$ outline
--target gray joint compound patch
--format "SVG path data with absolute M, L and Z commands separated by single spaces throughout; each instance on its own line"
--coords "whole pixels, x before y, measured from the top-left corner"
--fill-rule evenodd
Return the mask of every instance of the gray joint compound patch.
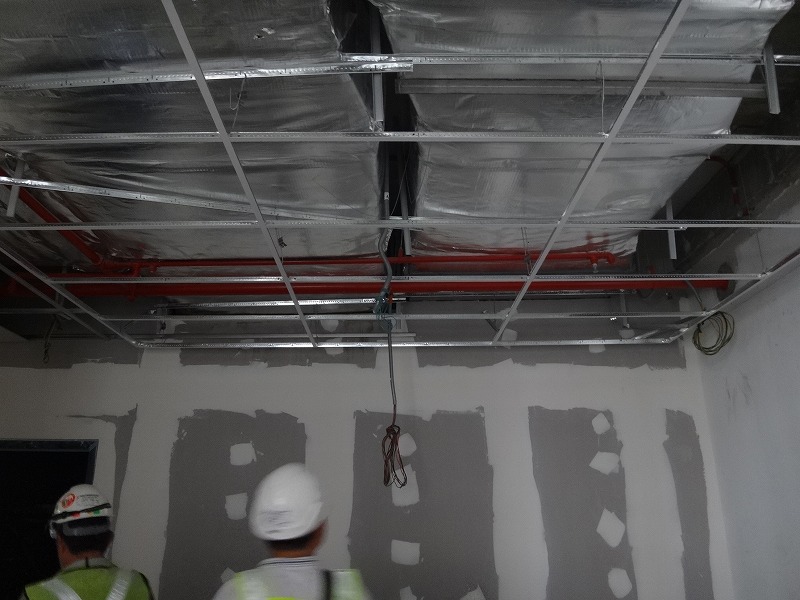
M 258 410 L 254 416 L 219 410 L 198 410 L 191 416 L 180 419 L 177 439 L 173 447 L 170 469 L 169 510 L 165 551 L 161 572 L 159 597 L 174 600 L 193 600 L 212 597 L 221 584 L 224 573 L 252 568 L 268 555 L 264 544 L 250 533 L 246 516 L 249 498 L 262 478 L 277 467 L 290 462 L 305 462 L 306 436 L 304 426 L 293 416 L 286 414 L 269 414 Z
M 79 418 L 92 419 L 110 423 L 115 426 L 114 444 L 115 448 L 115 457 L 114 486 L 112 506 L 115 520 L 120 508 L 121 492 L 127 472 L 128 458 L 135 424 L 137 419 L 138 406 L 121 416 L 105 415 L 92 416 L 84 415 L 71 415 L 72 418 Z
M 681 368 L 687 367 L 681 344 L 674 343 L 668 345 L 606 346 L 604 352 L 597 354 L 591 353 L 585 346 L 563 347 L 554 347 L 542 346 L 532 347 L 492 348 L 490 352 L 485 348 L 417 348 L 418 363 L 420 367 L 433 366 L 464 366 L 472 368 L 490 366 L 510 360 L 517 364 L 531 366 L 542 364 L 570 364 L 586 366 L 608 366 L 634 368 L 645 366 L 659 370 Z
M 43 362 L 43 342 L 39 340 L 14 343 L 0 344 L 0 365 L 7 367 L 53 369 L 69 369 L 78 364 L 96 363 L 101 364 L 123 364 L 132 365 L 139 364 L 143 351 L 122 340 L 113 339 L 105 341 L 54 339 L 48 353 L 49 358 L 48 362 Z
M 360 569 L 374 598 L 399 598 L 404 587 L 415 597 L 442 600 L 457 600 L 477 590 L 488 600 L 497 599 L 498 581 L 494 563 L 493 534 L 493 470 L 489 464 L 484 419 L 482 412 L 437 413 L 428 421 L 418 417 L 398 416 L 397 422 L 405 436 L 400 445 L 408 476 L 408 484 L 405 488 L 384 487 L 381 442 L 392 415 L 383 413 L 356 412 L 354 459 L 353 506 L 349 535 L 351 559 L 354 567 Z
M 211 365 L 236 366 L 246 366 L 252 364 L 266 364 L 271 367 L 290 366 L 311 366 L 315 364 L 341 364 L 354 365 L 367 369 L 375 369 L 377 352 L 374 348 L 351 348 L 307 349 L 302 352 L 276 348 L 271 349 L 241 349 L 234 352 L 227 350 L 204 349 L 200 350 L 192 349 L 182 349 L 179 354 L 182 366 Z
M 590 598 L 594 600 L 613 600 L 618 597 L 635 600 L 637 596 L 631 549 L 627 537 L 624 469 L 608 457 L 619 456 L 622 445 L 617 437 L 611 412 L 577 408 L 566 410 L 552 410 L 533 406 L 528 410 L 533 456 L 533 473 L 540 497 L 549 565 L 547 600 L 574 600 L 580 598 Z
M 686 600 L 714 600 L 710 563 L 709 542 L 710 537 L 707 507 L 707 497 L 703 459 L 693 417 L 680 411 L 666 410 L 666 432 L 668 437 L 664 445 L 671 467 L 675 485 L 684 549 L 682 560 Z

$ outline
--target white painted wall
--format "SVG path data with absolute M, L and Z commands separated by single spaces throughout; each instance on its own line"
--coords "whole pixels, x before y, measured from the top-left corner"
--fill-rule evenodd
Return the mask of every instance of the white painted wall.
M 177 351 L 147 351 L 139 365 L 83 364 L 67 370 L 0 369 L 0 382 L 4 395 L 0 438 L 100 438 L 96 483 L 109 492 L 113 489 L 114 467 L 113 425 L 69 418 L 73 414 L 123 414 L 135 406 L 139 406 L 118 518 L 115 560 L 140 569 L 157 585 L 164 548 L 168 508 L 169 459 L 180 419 L 196 409 L 222 409 L 251 413 L 257 409 L 294 414 L 307 427 L 307 463 L 320 475 L 331 509 L 329 538 L 322 551 L 323 562 L 332 567 L 348 565 L 347 536 L 351 506 L 354 410 L 388 411 L 391 401 L 385 352 L 380 354 L 376 370 L 347 365 L 326 365 L 274 367 L 258 364 L 245 367 L 181 366 Z M 395 351 L 399 411 L 426 417 L 436 411 L 462 411 L 484 406 L 489 458 L 494 470 L 495 557 L 502 600 L 544 600 L 548 568 L 538 496 L 532 473 L 528 407 L 611 409 L 623 448 L 621 458 L 627 478 L 628 527 L 640 600 L 684 600 L 680 529 L 671 472 L 664 448 L 666 408 L 685 411 L 695 418 L 706 467 L 711 535 L 711 558 L 716 599 L 732 597 L 731 579 L 715 469 L 699 374 L 696 369 L 623 368 L 556 365 L 522 366 L 509 361 L 490 367 L 418 367 L 413 350 Z
M 732 342 L 716 356 L 698 358 L 707 404 L 723 504 L 736 600 L 781 600 L 800 597 L 800 437 L 800 350 L 800 307 L 798 293 L 800 286 L 800 270 L 796 270 L 732 311 L 737 322 Z

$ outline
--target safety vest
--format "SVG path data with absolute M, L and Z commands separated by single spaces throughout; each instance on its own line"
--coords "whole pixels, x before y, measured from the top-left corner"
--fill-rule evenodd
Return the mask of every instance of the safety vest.
M 329 600 L 366 600 L 367 596 L 359 570 L 337 570 L 331 572 L 331 591 Z M 291 597 L 283 597 L 271 596 L 263 580 L 249 572 L 241 572 L 234 575 L 234 584 L 238 600 L 296 600 Z
M 141 575 L 133 571 L 115 568 L 100 568 L 78 569 L 64 572 L 51 579 L 35 584 L 26 587 L 25 593 L 30 600 L 150 600 L 151 596 L 147 585 Z

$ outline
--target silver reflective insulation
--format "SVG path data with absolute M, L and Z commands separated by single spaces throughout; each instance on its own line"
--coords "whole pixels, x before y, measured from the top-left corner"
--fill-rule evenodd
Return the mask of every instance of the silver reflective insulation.
M 490 53 L 519 55 L 527 53 L 645 55 L 650 51 L 670 13 L 673 2 L 589 1 L 504 0 L 488 3 L 476 0 L 376 0 L 395 53 Z M 435 217 L 460 215 L 487 218 L 560 217 L 598 146 L 575 144 L 480 144 L 420 144 L 414 182 L 417 216 Z M 490 86 L 486 94 L 451 92 L 410 95 L 418 116 L 417 129 L 424 131 L 523 131 L 553 133 L 607 133 L 625 101 L 625 96 L 596 93 L 568 95 L 492 94 Z M 644 219 L 653 217 L 688 176 L 716 149 L 713 145 L 702 147 L 617 145 L 602 164 L 572 216 L 589 219 Z M 702 0 L 693 3 L 667 48 L 667 53 L 759 56 L 771 28 L 793 4 L 787 1 Z M 701 134 L 727 132 L 741 100 L 737 98 L 641 96 L 621 132 Z M 621 80 L 633 82 L 638 72 L 636 66 L 599 63 L 595 65 L 576 65 L 424 66 L 405 78 L 457 81 L 461 79 L 513 79 L 587 80 Z M 547 229 L 528 228 L 498 231 L 429 229 L 414 236 L 414 250 L 421 253 L 514 250 L 535 251 L 543 247 L 551 232 Z M 625 257 L 636 249 L 637 232 L 569 228 L 558 237 L 554 250 L 605 250 Z M 728 66 L 700 67 L 668 64 L 658 66 L 651 80 L 749 82 L 753 68 Z
M 395 53 L 486 53 L 645 54 L 650 51 L 674 3 L 668 1 L 422 0 L 374 0 Z M 149 203 L 54 192 L 35 193 L 53 214 L 64 220 L 197 220 L 243 217 L 248 204 L 220 142 L 175 144 L 30 145 L 19 155 L 28 165 L 26 177 L 169 195 L 174 203 Z M 12 0 L 4 4 L 0 30 L 0 79 L 46 74 L 164 72 L 186 62 L 159 0 L 79 0 L 72 2 Z M 408 170 L 412 180 L 412 214 L 425 217 L 558 217 L 569 200 L 597 146 L 575 144 L 419 144 L 417 158 Z M 355 17 L 353 4 L 321 0 L 208 2 L 177 0 L 175 4 L 200 63 L 207 69 L 274 66 L 297 61 L 337 61 L 341 41 Z M 248 143 L 235 146 L 264 215 L 278 217 L 380 218 L 384 164 L 376 143 Z M 212 131 L 214 127 L 193 81 L 133 85 L 0 92 L 0 134 L 7 136 L 83 133 Z M 208 83 L 228 131 L 373 131 L 369 75 L 323 75 L 291 78 L 213 80 Z M 506 131 L 598 133 L 609 130 L 625 98 L 599 93 L 561 96 L 469 94 L 412 94 L 417 129 L 424 131 Z M 614 146 L 575 212 L 575 217 L 641 219 L 655 215 L 676 189 L 714 149 L 665 144 Z M 792 4 L 788 0 L 699 0 L 694 2 L 667 50 L 673 54 L 759 55 L 771 28 Z M 242 258 L 269 256 L 260 231 L 167 230 L 96 232 L 84 237 L 101 255 L 120 260 Z M 738 107 L 738 98 L 641 97 L 622 131 L 699 134 L 726 131 Z M 414 78 L 529 78 L 633 81 L 637 72 L 635 65 L 589 65 L 415 67 Z M 433 229 L 413 233 L 415 253 L 541 249 L 550 231 L 530 228 L 488 231 Z M 285 258 L 374 256 L 378 231 L 317 228 L 275 232 Z M 58 234 L 14 234 L 15 245 L 43 265 L 90 267 Z M 636 248 L 636 233 L 567 229 L 554 248 L 603 250 L 626 256 Z M 657 67 L 652 79 L 748 82 L 753 70 L 747 66 L 695 67 L 667 64 Z M 212 201 L 234 212 L 197 208 L 197 201 Z M 17 220 L 38 220 L 22 205 Z
M 167 195 L 175 200 L 170 204 L 140 202 L 103 197 L 36 191 L 36 195 L 61 221 L 200 220 L 252 217 L 241 185 L 220 142 L 176 144 L 29 145 L 18 156 L 27 162 L 27 178 Z M 0 26 L 0 79 L 26 74 L 119 69 L 119 73 L 162 69 L 163 65 L 186 64 L 160 1 L 105 1 L 68 3 L 13 2 Z M 0 135 L 44 136 L 54 134 L 215 131 L 213 124 L 194 81 L 168 83 L 0 92 Z M 335 217 L 380 218 L 381 176 L 377 143 L 349 144 L 342 148 L 329 144 L 301 143 L 247 143 L 235 148 L 265 217 Z M 244 0 L 231 3 L 175 2 L 193 47 L 204 66 L 235 68 L 295 59 L 336 60 L 340 40 L 354 16 L 345 7 L 333 17 L 325 0 L 273 3 Z M 324 75 L 290 78 L 212 80 L 208 83 L 228 131 L 370 131 L 374 127 L 367 98 L 368 76 Z M 114 260 L 166 259 L 254 258 L 271 256 L 260 230 L 173 230 L 95 232 L 84 237 L 99 254 Z M 274 232 L 283 257 L 374 255 L 377 233 L 363 230 L 291 230 Z M 41 264 L 89 266 L 59 235 L 19 233 L 15 243 Z M 209 201 L 235 212 L 197 208 L 197 202 Z M 40 221 L 20 202 L 19 220 Z
M 480 0 L 371 0 L 379 8 L 395 53 L 414 53 L 488 52 L 495 53 L 573 53 L 577 54 L 608 53 L 616 54 L 649 53 L 675 3 L 669 0 L 568 0 L 553 3 L 546 0 L 497 0 L 491 3 Z M 762 45 L 775 23 L 794 3 L 790 0 L 695 0 L 667 49 L 667 53 L 688 54 L 760 54 Z
M 63 73 L 104 69 L 124 71 L 158 67 L 170 62 L 185 65 L 183 54 L 161 3 L 157 0 L 82 0 L 66 3 L 55 0 L 8 0 L 3 3 L 3 17 L 0 23 L 0 72 L 4 77 L 37 73 Z M 284 60 L 294 58 L 330 58 L 338 56 L 338 36 L 343 34 L 352 18 L 346 9 L 332 19 L 326 0 L 293 0 L 289 2 L 260 2 L 252 0 L 238 0 L 212 3 L 200 0 L 175 0 L 175 5 L 197 56 L 201 61 L 219 59 L 229 66 L 251 65 L 260 60 Z

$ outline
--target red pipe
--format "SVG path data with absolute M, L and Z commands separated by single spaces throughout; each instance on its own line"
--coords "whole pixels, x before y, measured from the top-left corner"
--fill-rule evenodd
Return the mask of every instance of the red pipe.
M 78 251 L 100 270 L 98 278 L 113 272 L 130 272 L 132 280 L 130 284 L 114 284 L 66 285 L 70 291 L 82 297 L 119 296 L 127 297 L 184 296 L 285 295 L 286 289 L 282 283 L 268 283 L 206 284 L 202 283 L 170 284 L 147 283 L 146 278 L 138 278 L 142 268 L 155 272 L 158 268 L 197 267 L 248 267 L 275 266 L 275 260 L 262 259 L 157 260 L 117 261 L 107 259 L 95 251 L 75 231 L 59 231 L 61 235 Z M 616 280 L 596 281 L 535 281 L 529 286 L 529 291 L 603 291 L 629 289 L 682 289 L 688 287 L 685 281 L 653 279 L 649 281 Z M 392 284 L 392 294 L 480 292 L 487 293 L 519 293 L 523 282 L 405 282 L 399 281 Z M 405 256 L 388 258 L 391 264 L 439 264 L 521 262 L 538 259 L 539 253 L 490 253 L 485 255 Z M 373 295 L 380 291 L 382 283 L 331 284 L 323 283 L 293 283 L 293 289 L 300 295 L 350 294 Z M 357 257 L 330 259 L 288 259 L 283 263 L 289 266 L 320 266 L 379 265 L 383 260 L 373 257 Z M 610 264 L 616 263 L 616 256 L 608 252 L 554 252 L 547 255 L 548 260 L 588 260 L 594 265 L 603 259 Z M 20 188 L 20 199 L 46 223 L 61 223 L 59 219 L 26 189 Z M 729 284 L 727 279 L 699 280 L 693 282 L 694 287 L 726 289 Z M 12 280 L 7 284 L 3 295 L 29 295 L 28 291 L 18 285 Z M 69 279 L 70 275 L 53 274 L 53 278 Z
M 92 264 L 99 267 L 104 261 L 103 257 L 89 247 L 75 231 L 58 231 L 73 247 L 90 260 Z M 19 193 L 19 198 L 38 216 L 44 221 L 48 223 L 57 223 L 62 222 L 24 188 L 20 188 Z
M 275 267 L 274 259 L 257 259 L 203 259 L 181 260 L 140 260 L 129 262 L 129 267 L 135 271 L 147 270 L 154 272 L 163 268 L 215 268 L 252 267 Z M 408 264 L 415 265 L 441 263 L 449 264 L 468 263 L 524 262 L 528 260 L 536 260 L 540 253 L 491 253 L 479 255 L 463 255 L 401 256 L 388 258 L 390 264 Z M 281 262 L 286 266 L 321 266 L 380 265 L 384 263 L 380 257 L 352 257 L 350 258 L 323 258 L 285 259 Z M 552 252 L 547 255 L 547 260 L 560 261 L 576 261 L 587 260 L 594 265 L 604 260 L 609 264 L 615 264 L 617 257 L 609 252 Z
M 248 267 L 275 266 L 275 261 L 271 259 L 237 259 L 143 260 L 119 261 L 106 258 L 91 248 L 76 231 L 62 230 L 58 233 L 103 273 L 130 271 L 133 275 L 138 275 L 144 268 L 154 272 L 161 268 L 179 268 Z M 390 264 L 474 263 L 519 262 L 539 259 L 540 253 L 490 253 L 479 255 L 413 256 L 389 257 Z M 281 262 L 287 266 L 381 265 L 383 260 L 378 257 L 357 257 L 353 258 L 319 259 L 287 259 Z M 547 255 L 547 260 L 558 261 L 576 261 L 587 260 L 593 265 L 598 264 L 601 259 L 610 264 L 616 263 L 616 256 L 609 252 L 552 252 Z M 34 213 L 47 223 L 61 223 L 63 222 L 29 192 L 27 188 L 21 187 L 19 197 Z M 0 169 L 0 174 L 10 176 L 5 170 Z
M 475 255 L 462 255 L 398 257 L 389 259 L 390 263 L 395 264 L 456 263 L 462 263 L 515 262 L 529 260 L 537 260 L 540 255 L 537 251 L 523 254 L 497 254 Z M 587 260 L 592 264 L 597 264 L 600 260 L 604 260 L 609 264 L 615 264 L 616 256 L 609 252 L 549 252 L 546 260 L 553 260 L 574 261 Z
M 58 232 L 77 250 L 104 273 L 128 271 L 138 275 L 144 268 L 154 272 L 161 268 L 181 268 L 248 267 L 275 266 L 275 261 L 271 259 L 204 259 L 182 260 L 145 260 L 123 261 L 109 260 L 92 249 L 77 232 L 67 230 Z M 401 256 L 388 258 L 390 264 L 409 264 L 414 265 L 442 263 L 446 264 L 471 263 L 521 262 L 538 259 L 540 253 L 490 253 L 481 255 L 463 255 Z M 381 265 L 383 260 L 378 257 L 356 257 L 352 258 L 320 259 L 287 259 L 282 261 L 285 266 L 318 266 Z M 609 264 L 616 263 L 616 256 L 609 252 L 551 252 L 546 256 L 549 261 L 576 261 L 587 260 L 594 265 L 604 260 Z M 20 199 L 38 216 L 47 223 L 62 223 L 57 217 L 25 188 L 20 188 Z M 0 173 L 8 174 L 0 169 Z

